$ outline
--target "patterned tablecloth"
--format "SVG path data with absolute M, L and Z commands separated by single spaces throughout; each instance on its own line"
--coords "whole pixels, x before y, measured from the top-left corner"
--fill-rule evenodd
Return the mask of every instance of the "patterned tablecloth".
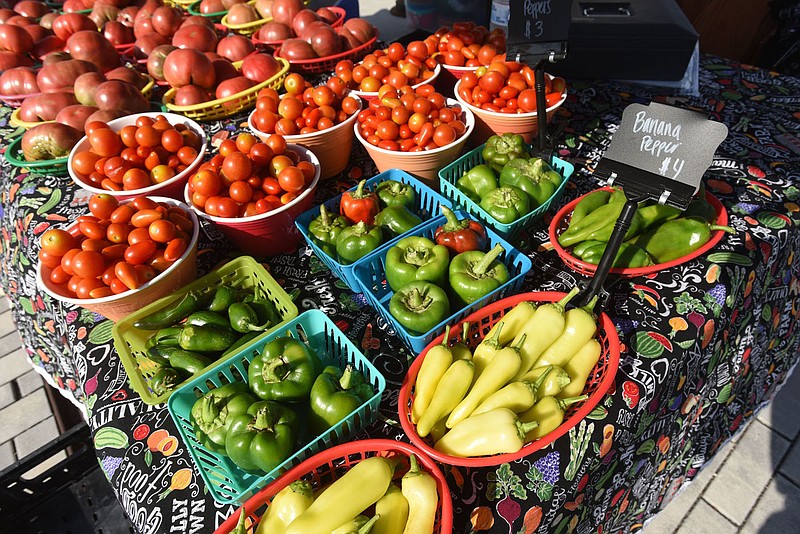
M 567 434 L 547 448 L 511 464 L 472 470 L 443 466 L 454 501 L 455 532 L 564 533 L 635 531 L 666 505 L 762 405 L 770 400 L 790 373 L 798 357 L 800 291 L 800 232 L 795 230 L 800 219 L 800 139 L 800 80 L 711 57 L 701 58 L 699 97 L 658 96 L 660 90 L 618 83 L 570 83 L 568 99 L 555 121 L 565 126 L 558 153 L 579 169 L 562 203 L 597 186 L 587 170 L 602 154 L 627 104 L 652 100 L 705 112 L 731 129 L 705 177 L 706 188 L 724 202 L 736 231 L 704 257 L 654 275 L 614 283 L 608 309 L 623 342 L 620 369 L 614 385 L 599 406 L 576 430 L 590 437 L 582 459 Z M 61 225 L 85 211 L 87 197 L 70 180 L 21 172 L 2 164 L 2 281 L 32 365 L 84 408 L 93 433 L 112 426 L 125 438 L 97 450 L 98 460 L 135 527 L 142 532 L 212 532 L 233 510 L 233 506 L 214 503 L 182 443 L 168 456 L 148 446 L 150 436 L 178 436 L 165 405 L 147 406 L 132 389 L 111 342 L 111 321 L 79 308 L 63 306 L 36 289 L 35 272 L 38 237 L 49 227 Z M 318 307 L 334 318 L 386 376 L 388 384 L 381 406 L 381 418 L 358 437 L 406 439 L 396 422 L 398 389 L 413 356 L 359 295 L 348 291 L 303 244 L 297 253 L 266 259 L 272 274 L 293 298 L 300 311 Z M 546 217 L 523 236 L 520 246 L 535 264 L 524 289 L 565 291 L 579 280 L 547 246 Z M 359 145 L 345 174 L 321 185 L 316 196 L 320 202 L 376 170 Z M 201 273 L 235 253 L 213 227 L 202 226 L 199 259 Z M 215 140 L 233 134 L 242 124 L 242 117 L 207 126 Z M 0 111 L 1 132 L 7 139 L 18 133 L 7 125 L 10 109 Z M 567 464 L 579 465 L 567 478 Z

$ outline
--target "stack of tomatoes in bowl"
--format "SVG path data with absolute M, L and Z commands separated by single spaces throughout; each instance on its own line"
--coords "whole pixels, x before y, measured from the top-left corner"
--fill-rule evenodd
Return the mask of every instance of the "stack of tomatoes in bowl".
M 349 95 L 341 79 L 332 76 L 326 84 L 313 87 L 299 73 L 291 73 L 283 82 L 287 92 L 281 96 L 274 90 L 266 89 L 260 92 L 255 109 L 248 118 L 248 125 L 255 135 L 264 140 L 271 134 L 281 134 L 288 142 L 303 146 L 313 151 L 320 161 L 322 179 L 335 176 L 344 170 L 348 164 L 354 133 L 352 126 L 361 107 L 361 100 L 355 95 Z

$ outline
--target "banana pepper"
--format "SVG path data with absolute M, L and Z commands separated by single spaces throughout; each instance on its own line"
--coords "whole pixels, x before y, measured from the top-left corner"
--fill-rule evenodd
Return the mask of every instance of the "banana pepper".
M 255 534 L 284 534 L 289 524 L 309 507 L 313 501 L 313 492 L 311 482 L 304 480 L 300 480 L 292 483 L 277 493 L 270 503 L 259 523 Z
M 464 457 L 486 456 L 502 453 L 514 453 L 518 451 L 524 446 L 526 434 L 538 426 L 538 422 L 534 421 L 525 423 L 521 422 L 515 413 L 508 409 L 500 408 L 468 417 L 460 422 L 435 443 L 435 449 L 453 456 Z

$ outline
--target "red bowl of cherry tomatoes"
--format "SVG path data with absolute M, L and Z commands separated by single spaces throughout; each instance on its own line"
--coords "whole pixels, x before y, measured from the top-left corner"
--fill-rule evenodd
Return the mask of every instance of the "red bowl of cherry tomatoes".
M 388 48 L 374 51 L 366 56 L 358 65 L 349 60 L 338 61 L 333 71 L 337 77 L 343 80 L 352 93 L 367 101 L 378 97 L 378 91 L 383 87 L 389 86 L 399 90 L 407 85 L 415 89 L 424 84 L 432 84 L 439 75 L 441 68 L 434 58 L 429 57 L 425 45 L 408 49 L 399 43 L 392 43 Z
M 37 286 L 58 301 L 77 305 L 116 321 L 196 279 L 196 261 L 199 225 L 196 215 L 183 203 L 167 197 L 141 197 L 120 201 L 106 193 L 94 194 L 89 201 L 90 215 L 82 216 L 64 229 L 52 228 L 42 233 L 37 270 Z
M 362 107 L 361 98 L 351 95 L 339 78 L 331 77 L 326 84 L 313 87 L 297 72 L 288 75 L 284 83 L 287 93 L 281 96 L 273 89 L 262 90 L 256 103 L 256 109 L 248 116 L 248 128 L 263 141 L 275 133 L 282 135 L 288 143 L 298 144 L 312 150 L 319 160 L 321 169 L 320 178 L 324 179 L 340 174 L 348 165 L 354 135 L 352 125 Z
M 241 133 L 234 139 L 225 139 L 212 159 L 203 163 L 189 179 L 184 190 L 185 200 L 199 217 L 211 221 L 243 252 L 257 256 L 270 256 L 295 251 L 301 236 L 294 224 L 295 217 L 311 208 L 315 191 L 320 177 L 320 163 L 314 153 L 302 146 L 287 143 L 282 136 L 273 133 L 262 142 L 251 133 Z
M 68 158 L 68 172 L 78 186 L 93 193 L 106 193 L 120 200 L 146 195 L 158 195 L 180 198 L 185 182 L 193 171 L 200 165 L 206 150 L 206 136 L 199 124 L 192 120 L 177 114 L 150 112 L 130 115 L 104 123 L 98 120 L 85 126 L 87 135 L 72 148 Z
M 530 143 L 537 131 L 538 119 L 535 88 L 535 74 L 533 69 L 526 65 L 516 62 L 494 62 L 487 67 L 479 67 L 473 72 L 464 74 L 454 86 L 455 96 L 459 103 L 474 113 L 476 118 L 476 142 L 483 142 L 493 134 L 507 133 L 519 133 Z M 546 116 L 549 123 L 558 108 L 563 104 L 567 97 L 566 85 L 563 79 L 545 75 Z
M 369 106 L 360 112 L 354 127 L 356 137 L 365 148 L 381 173 L 392 168 L 401 168 L 436 188 L 438 171 L 457 157 L 474 128 L 475 122 L 473 113 L 452 99 L 447 99 L 430 85 L 424 84 L 414 91 L 399 94 L 391 88 L 382 90 L 380 98 L 370 101 Z

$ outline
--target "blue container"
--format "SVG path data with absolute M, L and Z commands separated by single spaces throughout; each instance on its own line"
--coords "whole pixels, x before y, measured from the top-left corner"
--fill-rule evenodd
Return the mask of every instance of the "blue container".
M 375 254 L 401 238 L 410 235 L 426 221 L 440 214 L 440 204 L 451 208 L 452 202 L 406 172 L 399 169 L 390 169 L 366 181 L 366 188 L 374 190 L 379 183 L 390 180 L 395 180 L 409 185 L 416 191 L 416 198 L 412 211 L 422 218 L 423 223 L 404 234 L 386 242 L 366 257 Z M 328 266 L 335 275 L 345 282 L 352 291 L 357 293 L 361 290 L 353 270 L 354 264 L 346 265 L 339 262 L 324 252 L 319 246 L 315 244 L 308 230 L 310 222 L 321 213 L 318 206 L 301 214 L 294 222 L 311 248 L 324 264 Z M 338 214 L 341 194 L 323 203 L 331 213 Z M 348 190 L 355 191 L 356 186 Z
M 509 224 L 505 224 L 498 221 L 463 193 L 456 186 L 457 180 L 466 172 L 478 165 L 485 163 L 482 154 L 485 143 L 465 154 L 439 171 L 440 191 L 458 207 L 492 228 L 501 236 L 507 239 L 512 239 L 524 228 L 530 223 L 540 218 L 551 206 L 559 201 L 565 189 L 566 184 L 574 172 L 574 165 L 554 156 L 551 166 L 564 178 L 549 200 L 519 219 Z M 534 150 L 533 146 L 528 145 L 529 150 Z
M 530 259 L 489 228 L 487 228 L 488 244 L 487 251 L 499 243 L 506 250 L 498 259 L 506 266 L 509 273 L 509 281 L 484 297 L 458 310 L 453 310 L 451 315 L 427 333 L 417 335 L 408 331 L 394 319 L 389 310 L 389 303 L 394 293 L 385 280 L 385 261 L 389 247 L 385 247 L 377 253 L 364 258 L 355 263 L 355 274 L 367 300 L 414 353 L 418 354 L 436 337 L 444 331 L 446 324 L 454 325 L 476 310 L 496 300 L 515 294 L 520 290 L 526 274 L 530 271 L 532 264 Z M 438 227 L 446 222 L 445 217 L 441 216 L 405 235 L 422 236 L 433 240 L 435 231 Z M 455 212 L 459 218 L 469 217 L 465 212 Z
M 260 489 L 289 469 L 323 450 L 348 441 L 351 436 L 376 420 L 381 397 L 386 385 L 385 378 L 328 317 L 318 310 L 309 310 L 282 326 L 280 330 L 267 336 L 182 386 L 171 395 L 168 402 L 168 410 L 177 425 L 178 431 L 213 498 L 220 503 L 242 503 Z M 210 390 L 228 383 L 246 381 L 249 364 L 261 351 L 266 344 L 276 338 L 288 335 L 301 340 L 315 350 L 324 365 L 335 365 L 343 370 L 346 365 L 351 365 L 363 374 L 365 379 L 375 391 L 374 396 L 332 428 L 312 440 L 269 473 L 254 474 L 242 470 L 227 457 L 210 451 L 203 447 L 195 437 L 190 418 L 191 409 L 197 399 Z

